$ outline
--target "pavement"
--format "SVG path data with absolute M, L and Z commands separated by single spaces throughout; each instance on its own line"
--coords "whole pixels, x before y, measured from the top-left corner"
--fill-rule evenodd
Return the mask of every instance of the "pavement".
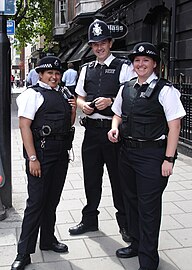
M 129 259 L 118 259 L 115 255 L 116 249 L 126 246 L 118 232 L 118 227 L 115 218 L 115 209 L 113 205 L 109 181 L 106 168 L 104 172 L 102 197 L 99 208 L 100 213 L 99 218 L 99 231 L 77 236 L 70 236 L 68 232 L 69 227 L 77 224 L 81 219 L 81 211 L 86 202 L 84 190 L 81 157 L 81 145 L 84 132 L 84 128 L 79 125 L 77 118 L 76 125 L 76 131 L 73 145 L 74 153 L 74 161 L 69 163 L 69 168 L 65 184 L 57 211 L 56 235 L 59 241 L 67 244 L 69 248 L 69 253 L 65 254 L 58 254 L 51 251 L 41 251 L 37 242 L 36 253 L 32 255 L 32 263 L 25 268 L 27 270 L 112 270 L 138 270 L 139 266 L 137 257 Z M 174 170 L 174 174 L 170 178 L 169 183 L 163 195 L 163 204 L 162 221 L 159 242 L 160 264 L 158 270 L 192 270 L 192 166 L 192 159 L 182 154 L 179 154 Z M 19 237 L 21 224 L 27 196 L 27 183 L 25 171 L 24 160 L 22 156 L 22 143 L 20 133 L 18 127 L 18 122 L 15 102 L 15 98 L 24 88 L 12 90 L 12 191 L 13 207 L 7 210 L 7 218 L 0 222 L 0 270 L 9 270 L 12 263 L 16 256 L 17 244 Z

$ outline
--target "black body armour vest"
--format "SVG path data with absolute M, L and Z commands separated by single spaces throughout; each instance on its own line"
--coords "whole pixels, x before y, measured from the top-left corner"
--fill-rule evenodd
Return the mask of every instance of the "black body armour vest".
M 125 83 L 122 93 L 122 100 L 123 98 L 122 107 L 122 123 L 120 129 L 121 137 L 126 138 L 131 137 L 135 139 L 148 140 L 153 140 L 157 139 L 163 135 L 167 135 L 168 131 L 168 127 L 166 119 L 162 105 L 159 102 L 158 98 L 161 88 L 162 90 L 162 84 L 161 86 L 157 83 L 150 97 L 145 97 L 144 94 L 147 89 L 148 85 L 143 85 L 137 90 L 132 86 L 135 84 L 135 80 Z
M 43 103 L 37 111 L 34 119 L 31 126 L 32 131 L 35 135 L 38 131 L 42 129 L 42 127 L 48 125 L 51 129 L 51 135 L 65 134 L 70 131 L 71 125 L 71 107 L 68 102 L 63 96 L 62 93 L 57 91 L 53 90 L 46 89 L 39 86 L 33 86 L 33 88 L 36 92 L 40 92 L 44 98 L 44 102 Z
M 116 97 L 118 91 L 120 86 L 119 77 L 121 68 L 123 63 L 127 63 L 126 62 L 125 60 L 115 58 L 111 63 L 109 67 L 108 68 L 105 64 L 104 66 L 98 64 L 95 68 L 95 62 L 92 62 L 87 65 L 87 70 L 86 72 L 84 88 L 87 94 L 86 101 L 93 101 L 95 98 L 100 97 Z M 99 111 L 95 108 L 94 113 L 96 112 L 106 116 L 111 116 L 114 114 L 111 109 L 111 107 L 107 107 L 106 109 Z

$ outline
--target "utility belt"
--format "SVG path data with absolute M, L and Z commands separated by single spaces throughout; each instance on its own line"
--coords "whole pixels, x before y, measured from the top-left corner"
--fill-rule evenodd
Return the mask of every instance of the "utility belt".
M 80 125 L 84 126 L 85 127 L 89 127 L 104 128 L 111 128 L 111 126 L 112 120 L 106 119 L 94 119 L 87 117 L 83 117 L 85 118 L 81 118 L 80 121 Z
M 45 144 L 47 140 L 62 141 L 66 141 L 66 147 L 69 151 L 72 147 L 72 143 L 74 138 L 75 132 L 75 128 L 74 126 L 70 128 L 70 129 L 68 132 L 60 134 L 56 134 L 52 133 L 51 127 L 47 125 L 44 125 L 40 130 L 34 129 L 32 132 L 35 140 L 41 140 L 41 147 L 44 148 L 44 144 Z
M 159 148 L 166 147 L 167 143 L 167 140 L 166 139 L 162 140 L 162 139 L 154 141 L 140 141 L 129 138 L 127 139 L 123 138 L 122 141 L 123 145 L 129 148 Z

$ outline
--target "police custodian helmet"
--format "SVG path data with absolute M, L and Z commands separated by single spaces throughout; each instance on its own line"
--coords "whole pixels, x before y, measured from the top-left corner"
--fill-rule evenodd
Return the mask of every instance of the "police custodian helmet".
M 128 57 L 129 57 L 130 61 L 133 62 L 135 57 L 138 56 L 146 56 L 150 57 L 155 61 L 158 63 L 160 62 L 160 57 L 157 48 L 152 44 L 147 42 L 143 42 L 135 45 L 131 53 Z
M 112 39 L 111 33 L 106 23 L 103 21 L 97 19 L 89 26 L 88 33 L 88 42 L 89 46 L 92 42 L 99 42 L 108 39 Z
M 62 68 L 61 61 L 58 57 L 54 56 L 47 56 L 43 57 L 39 62 L 38 65 L 35 69 L 37 73 L 38 73 L 45 70 L 57 70 L 62 72 L 63 70 Z

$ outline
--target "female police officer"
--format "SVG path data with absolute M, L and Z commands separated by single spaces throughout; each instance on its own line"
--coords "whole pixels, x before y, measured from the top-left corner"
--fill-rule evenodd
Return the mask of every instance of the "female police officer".
M 54 228 L 56 220 L 56 208 L 59 202 L 65 180 L 68 167 L 68 151 L 71 147 L 70 130 L 75 119 L 76 109 L 76 103 L 75 99 L 67 100 L 59 90 L 58 84 L 60 83 L 62 69 L 60 59 L 53 56 L 48 56 L 41 59 L 36 70 L 39 74 L 40 79 L 37 85 L 29 88 L 20 95 L 17 100 L 18 107 L 19 125 L 24 146 L 24 156 L 26 160 L 26 171 L 28 179 L 28 197 L 22 225 L 22 230 L 18 245 L 18 254 L 12 266 L 11 270 L 17 270 L 24 269 L 26 265 L 31 263 L 30 254 L 35 252 L 35 248 L 39 229 L 40 229 L 40 250 L 52 250 L 56 252 L 67 252 L 68 248 L 65 244 L 59 243 L 54 234 Z
M 180 119 L 186 114 L 180 100 L 180 94 L 178 90 L 173 87 L 171 83 L 163 79 L 158 80 L 155 70 L 160 60 L 158 52 L 154 45 L 150 43 L 143 42 L 136 45 L 129 57 L 133 63 L 134 69 L 138 75 L 138 78 L 125 84 L 120 90 L 112 108 L 115 114 L 112 123 L 112 128 L 108 134 L 110 142 L 117 142 L 119 134 L 119 125 L 121 131 L 122 145 L 119 162 L 119 168 L 128 224 L 128 230 L 133 239 L 131 245 L 125 248 L 118 249 L 116 255 L 121 258 L 130 258 L 138 255 L 140 266 L 139 270 L 156 270 L 159 262 L 159 258 L 157 250 L 158 246 L 158 240 L 161 216 L 161 206 L 162 194 L 168 182 L 168 178 L 172 173 L 174 161 L 176 157 L 176 151 L 180 130 Z

